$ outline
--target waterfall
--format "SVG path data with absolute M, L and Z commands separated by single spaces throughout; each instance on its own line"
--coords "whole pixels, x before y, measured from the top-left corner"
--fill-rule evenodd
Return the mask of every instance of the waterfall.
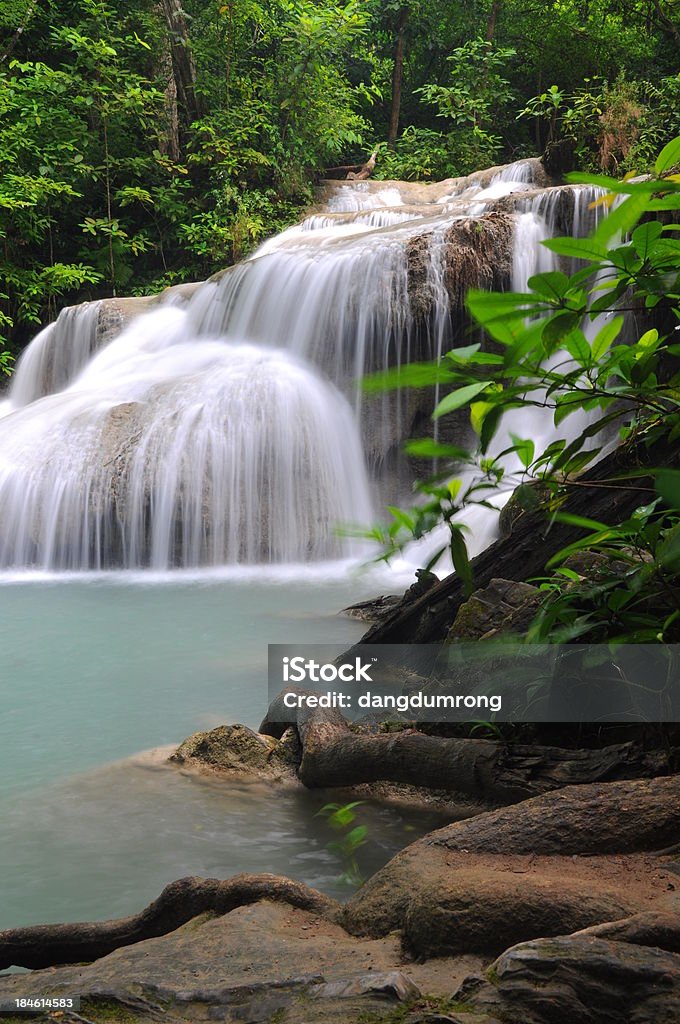
M 67 385 L 86 364 L 96 346 L 100 302 L 91 302 L 63 309 L 55 322 L 42 330 L 27 348 L 19 359 L 13 376 L 9 397 L 11 408 L 20 408 L 43 396 L 60 390 Z
M 530 275 L 552 268 L 553 256 L 540 244 L 568 215 L 575 231 L 585 231 L 593 192 L 583 188 L 538 188 L 538 161 L 529 160 L 441 183 L 362 182 L 327 183 L 324 202 L 298 225 L 269 240 L 250 258 L 198 286 L 173 291 L 140 315 L 145 300 L 129 300 L 135 317 L 119 334 L 101 329 L 108 300 L 67 309 L 37 336 L 20 359 L 0 424 L 0 566 L 69 570 L 311 561 L 351 555 L 351 543 L 338 535 L 338 526 L 370 523 L 374 518 L 373 495 L 407 500 L 413 470 L 400 452 L 407 437 L 429 435 L 436 390 L 398 392 L 367 399 L 359 384 L 367 373 L 437 356 L 466 336 L 468 324 L 462 303 L 467 286 L 525 288 Z M 542 410 L 516 432 L 550 436 L 550 414 Z M 112 314 L 116 325 L 124 320 L 120 300 Z
M 192 337 L 185 311 L 169 308 L 142 317 L 97 355 L 69 387 L 11 415 L 3 424 L 0 469 L 0 564 L 7 566 L 37 565 L 47 569 L 192 566 L 241 562 L 297 562 L 339 555 L 342 546 L 333 531 L 338 523 L 370 520 L 371 509 L 361 450 L 350 407 L 334 388 L 285 351 Z

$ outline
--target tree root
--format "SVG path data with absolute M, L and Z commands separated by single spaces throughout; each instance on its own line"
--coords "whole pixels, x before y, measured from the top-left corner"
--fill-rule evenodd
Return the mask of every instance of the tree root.
M 482 739 L 446 738 L 426 735 L 413 730 L 374 735 L 363 735 L 352 732 L 343 716 L 333 709 L 286 709 L 282 701 L 286 692 L 306 693 L 291 686 L 273 701 L 258 731 L 279 738 L 288 726 L 296 726 L 303 749 L 303 755 L 298 771 L 299 779 L 310 788 L 343 787 L 378 781 L 396 782 L 472 795 L 494 803 L 509 804 L 569 785 L 662 775 L 671 770 L 671 756 L 665 751 L 645 751 L 634 743 L 620 744 L 597 750 L 499 743 Z
M 228 880 L 208 879 L 193 876 L 178 880 L 165 887 L 160 896 L 140 913 L 126 918 L 102 922 L 44 925 L 12 929 L 0 932 L 0 971 L 14 966 L 36 969 L 71 963 L 89 962 L 107 955 L 118 948 L 169 933 L 204 912 L 222 916 L 239 907 L 265 899 L 286 903 L 333 921 L 339 917 L 340 907 L 334 900 L 303 884 L 277 875 L 263 874 L 241 874 Z

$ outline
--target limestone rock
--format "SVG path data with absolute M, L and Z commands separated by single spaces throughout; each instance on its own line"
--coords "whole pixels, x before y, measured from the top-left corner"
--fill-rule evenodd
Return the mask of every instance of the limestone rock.
M 219 726 L 207 732 L 195 733 L 184 741 L 173 755 L 170 760 L 183 765 L 198 762 L 202 765 L 220 772 L 232 771 L 239 772 L 267 772 L 270 767 L 270 756 L 277 742 L 271 738 L 263 736 L 243 725 L 238 724 L 230 726 Z

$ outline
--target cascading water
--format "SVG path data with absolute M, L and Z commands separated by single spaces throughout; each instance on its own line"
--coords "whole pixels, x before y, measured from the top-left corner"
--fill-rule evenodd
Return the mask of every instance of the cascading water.
M 60 390 L 72 381 L 79 371 L 85 366 L 97 345 L 97 335 L 100 302 L 91 302 L 63 309 L 56 321 L 42 330 L 24 352 L 18 362 L 12 381 L 10 396 L 11 409 L 23 407 L 44 396 Z
M 392 394 L 367 402 L 357 384 L 366 373 L 440 354 L 466 327 L 460 302 L 468 285 L 524 288 L 530 275 L 552 267 L 552 255 L 538 243 L 562 225 L 567 214 L 578 233 L 586 229 L 587 189 L 541 188 L 539 162 L 528 160 L 461 179 L 429 185 L 370 182 L 329 184 L 324 208 L 262 246 L 254 256 L 188 293 L 175 291 L 102 347 L 98 302 L 66 310 L 32 342 L 19 363 L 0 426 L 0 566 L 68 569 L 189 566 L 319 560 L 348 553 L 348 545 L 337 536 L 338 525 L 371 522 L 373 514 L 365 461 L 376 477 L 417 427 L 427 433 L 434 395 Z M 546 435 L 552 429 L 545 415 L 531 430 Z M 498 241 L 502 251 L 488 251 L 487 235 Z
M 299 562 L 340 553 L 334 529 L 338 522 L 368 521 L 371 511 L 361 452 L 351 411 L 342 395 L 288 353 L 191 337 L 184 310 L 167 308 L 141 318 L 98 354 L 70 387 L 12 415 L 0 458 L 0 564 L 15 566 L 36 564 L 48 569 L 82 569 L 120 565 L 158 568 L 241 562 Z

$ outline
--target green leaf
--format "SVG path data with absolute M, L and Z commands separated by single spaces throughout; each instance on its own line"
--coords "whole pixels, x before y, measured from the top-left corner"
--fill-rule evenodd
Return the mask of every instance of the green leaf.
M 573 258 L 598 261 L 603 260 L 608 256 L 606 246 L 597 244 L 591 239 L 578 239 L 567 237 L 561 237 L 552 239 L 546 239 L 541 244 L 556 254 Z
M 643 260 L 647 259 L 649 252 L 655 241 L 657 241 L 662 234 L 663 230 L 663 225 L 657 221 L 650 221 L 638 226 L 633 232 L 631 238 L 632 244 L 638 254 Z
M 674 509 L 680 509 L 680 470 L 665 469 L 657 474 L 656 481 L 656 491 L 663 499 L 668 506 Z
M 499 317 L 518 316 L 523 317 L 527 308 L 535 304 L 535 296 L 527 293 L 495 292 L 486 292 L 472 289 L 467 294 L 466 303 L 470 312 L 478 322 L 485 324 Z
M 432 414 L 432 418 L 436 420 L 442 416 L 466 405 L 474 398 L 490 386 L 493 382 L 488 380 L 482 382 L 471 384 L 455 390 L 444 397 L 439 403 Z
M 552 271 L 532 276 L 528 281 L 529 287 L 534 291 L 546 296 L 549 300 L 559 300 L 564 296 L 570 285 L 569 278 L 563 273 L 559 271 Z
M 470 596 L 474 589 L 474 584 L 472 570 L 466 543 L 462 534 L 462 530 L 458 527 L 453 527 L 452 532 L 450 546 L 453 565 L 456 572 L 462 581 L 466 598 Z
M 659 334 L 657 329 L 650 329 L 641 336 L 637 344 L 636 348 L 645 350 L 654 348 L 659 339 Z
M 577 313 L 568 312 L 564 312 L 556 315 L 549 319 L 542 328 L 542 338 L 547 345 L 551 346 L 560 341 L 577 327 L 580 318 Z
M 656 174 L 660 175 L 680 162 L 680 136 L 670 141 L 662 150 L 655 163 L 654 168 Z
M 452 445 L 444 444 L 428 438 L 407 441 L 405 445 L 405 451 L 410 455 L 433 459 L 440 458 L 444 458 L 465 461 L 470 460 L 470 453 L 463 449 Z
M 582 397 L 569 394 L 565 394 L 558 397 L 554 414 L 554 423 L 556 427 L 568 416 L 574 412 L 582 408 Z
M 656 556 L 658 560 L 664 568 L 674 571 L 680 570 L 680 524 L 677 524 L 667 532 L 662 542 L 656 550 Z
M 414 520 L 406 513 L 398 507 L 391 506 L 387 506 L 388 510 L 391 514 L 394 520 L 401 526 L 410 532 L 413 532 Z
M 451 350 L 446 353 L 446 358 L 453 361 L 459 362 L 463 362 L 467 361 L 481 349 L 481 343 L 478 343 L 473 345 L 465 346 Z
M 534 457 L 535 447 L 533 440 L 529 439 L 523 439 L 512 433 L 510 435 L 516 453 L 524 467 L 528 469 L 532 462 Z
M 592 342 L 592 356 L 595 361 L 599 361 L 608 350 L 618 336 L 623 326 L 624 320 L 624 316 L 617 316 L 603 326 L 598 332 Z
M 500 423 L 503 413 L 503 407 L 497 404 L 484 415 L 480 433 L 480 447 L 482 452 L 485 453 L 494 437 Z
M 424 388 L 448 382 L 454 379 L 454 374 L 436 362 L 410 363 L 399 367 L 395 367 L 383 372 L 368 375 L 362 379 L 361 384 L 363 390 L 369 393 L 376 393 L 403 388 Z
M 583 332 L 580 328 L 576 328 L 567 335 L 564 339 L 564 344 L 568 352 L 580 367 L 585 367 L 589 365 L 592 360 L 592 355 L 590 346 Z
M 599 447 L 595 449 L 580 452 L 572 456 L 563 466 L 563 472 L 567 475 L 571 473 L 577 473 L 587 465 L 603 450 Z
M 643 193 L 636 193 L 627 197 L 621 204 L 617 206 L 601 221 L 592 237 L 593 241 L 598 245 L 607 243 L 617 234 L 625 235 L 636 224 L 651 202 L 651 194 Z

